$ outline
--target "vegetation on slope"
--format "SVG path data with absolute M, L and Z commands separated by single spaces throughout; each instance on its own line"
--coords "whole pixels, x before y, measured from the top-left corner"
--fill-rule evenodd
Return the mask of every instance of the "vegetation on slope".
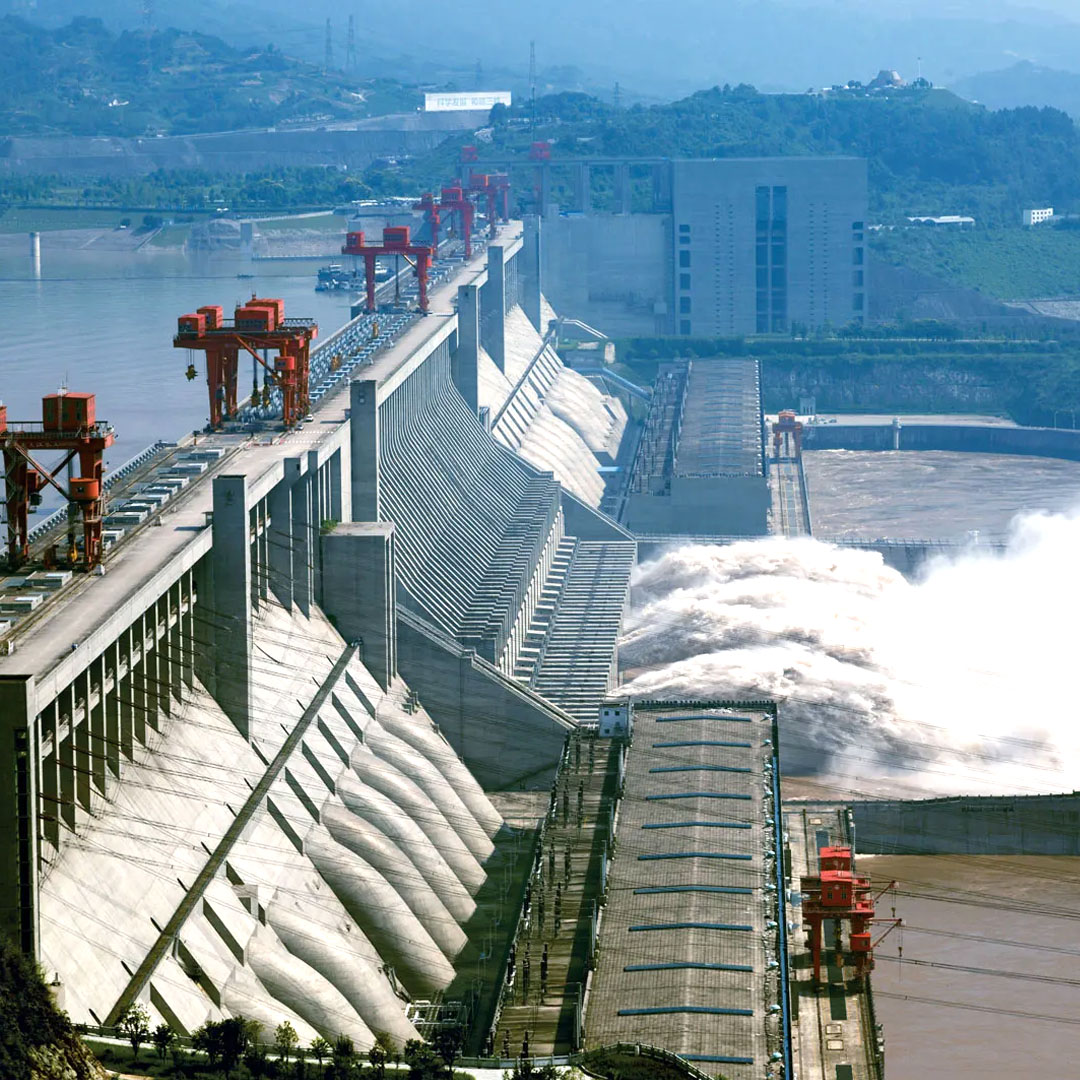
M 1000 299 L 1026 299 L 1080 294 L 1080 231 L 1044 225 L 1033 229 L 979 229 L 959 231 L 953 229 L 919 228 L 880 233 L 870 244 L 875 254 L 887 262 L 927 273 Z
M 302 123 L 313 124 L 354 119 L 417 106 L 418 93 L 388 79 L 356 79 L 290 58 L 271 45 L 240 51 L 209 35 L 178 30 L 110 32 L 99 19 L 77 18 L 65 26 L 50 30 L 9 14 L 0 19 L 0 31 L 5 43 L 5 62 L 0 71 L 0 134 L 136 135 L 181 134 Z
M 48 989 L 36 967 L 6 939 L 0 937 L 0 1075 L 7 1080 L 50 1080 L 64 1077 L 68 1080 L 97 1080 L 105 1074 L 81 1045 L 66 1017 L 57 1010 Z

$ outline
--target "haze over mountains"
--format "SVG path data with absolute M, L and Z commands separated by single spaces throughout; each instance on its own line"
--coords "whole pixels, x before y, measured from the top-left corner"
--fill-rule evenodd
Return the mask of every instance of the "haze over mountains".
M 864 81 L 881 68 L 894 68 L 913 78 L 921 57 L 923 73 L 939 85 L 958 85 L 978 73 L 1000 71 L 1022 60 L 1049 69 L 1080 70 L 1080 6 L 1072 0 L 1041 0 L 1031 5 L 994 0 L 905 0 L 873 6 L 854 0 L 671 0 L 658 21 L 655 0 L 551 0 L 542 7 L 491 0 L 458 0 L 451 13 L 424 0 L 398 0 L 392 8 L 365 0 L 313 0 L 299 8 L 292 0 L 265 0 L 261 5 L 223 0 L 195 0 L 151 15 L 156 24 L 199 29 L 241 46 L 275 44 L 285 52 L 321 62 L 325 46 L 325 18 L 333 20 L 336 63 L 344 59 L 347 18 L 354 15 L 360 60 L 375 75 L 397 70 L 406 78 L 438 80 L 454 70 L 470 82 L 479 59 L 487 80 L 522 85 L 527 73 L 529 40 L 535 40 L 541 76 L 556 88 L 613 86 L 619 80 L 624 99 L 668 97 L 718 83 L 751 82 L 764 89 L 799 91 L 856 78 Z M 99 16 L 115 28 L 144 26 L 144 0 L 0 0 L 0 8 L 52 26 L 79 14 Z

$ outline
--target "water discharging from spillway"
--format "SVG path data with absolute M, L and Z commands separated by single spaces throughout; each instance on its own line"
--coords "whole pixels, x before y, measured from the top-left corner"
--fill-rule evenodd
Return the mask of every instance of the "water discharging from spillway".
M 687 545 L 639 566 L 633 583 L 634 602 L 620 649 L 627 682 L 622 691 L 638 698 L 770 697 L 779 701 L 783 771 L 818 772 L 855 793 L 875 794 L 873 778 L 888 777 L 932 792 L 1034 793 L 1080 789 L 1080 738 L 1074 677 L 1078 670 L 1075 621 L 1080 608 L 1080 510 L 1068 515 L 1031 515 L 1014 520 L 1006 551 L 994 554 L 972 550 L 954 558 L 932 560 L 916 583 L 885 567 L 876 553 L 838 548 L 812 540 L 760 540 L 723 546 Z

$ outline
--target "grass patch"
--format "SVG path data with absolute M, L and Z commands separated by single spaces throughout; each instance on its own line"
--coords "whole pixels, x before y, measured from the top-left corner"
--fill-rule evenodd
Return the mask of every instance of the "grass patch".
M 142 223 L 142 214 L 129 211 L 102 209 L 81 209 L 72 207 L 43 209 L 14 207 L 6 210 L 0 217 L 0 233 L 41 232 L 74 229 L 115 228 L 124 220 L 129 220 L 133 229 Z

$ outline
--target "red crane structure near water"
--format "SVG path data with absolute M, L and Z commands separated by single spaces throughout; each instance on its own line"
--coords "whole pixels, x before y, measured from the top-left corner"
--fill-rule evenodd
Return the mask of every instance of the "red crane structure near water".
M 309 412 L 309 345 L 318 333 L 317 323 L 309 319 L 285 319 L 283 300 L 253 298 L 235 309 L 233 321 L 224 320 L 221 305 L 208 305 L 180 317 L 173 343 L 175 347 L 206 352 L 210 428 L 216 429 L 236 415 L 239 353 L 246 350 L 265 371 L 263 393 L 265 402 L 269 402 L 269 385 L 276 385 L 282 392 L 284 425 L 291 428 Z M 196 378 L 195 365 L 189 364 L 187 378 Z M 271 363 L 260 351 L 278 353 Z
M 494 233 L 497 220 L 509 221 L 509 175 L 500 173 L 490 174 L 471 173 L 469 179 L 469 192 L 482 197 L 486 200 L 486 212 L 490 230 Z
M 75 511 L 73 519 L 81 519 L 83 528 L 83 562 L 88 570 L 102 561 L 103 451 L 114 444 L 115 434 L 112 425 L 96 419 L 95 394 L 62 392 L 45 396 L 42 401 L 42 421 L 8 427 L 7 407 L 0 404 L 0 447 L 3 455 L 7 528 L 7 549 L 9 566 L 14 569 L 29 557 L 28 516 L 30 507 L 40 504 L 42 492 L 47 485 L 53 486 Z M 66 451 L 59 464 L 50 470 L 38 462 L 31 453 L 40 451 Z M 71 478 L 66 488 L 59 478 L 71 460 L 78 457 L 78 476 Z M 68 562 L 73 566 L 78 561 L 73 532 L 69 532 Z
M 441 188 L 441 197 L 440 208 L 449 213 L 458 215 L 461 239 L 463 240 L 465 257 L 470 258 L 472 253 L 471 239 L 475 210 L 474 204 L 467 198 L 463 189 L 460 185 Z
M 876 919 L 876 901 L 882 894 L 895 886 L 897 882 L 891 882 L 875 894 L 869 878 L 857 875 L 853 870 L 852 853 L 850 847 L 821 847 L 819 855 L 820 871 L 818 875 L 802 876 L 800 883 L 803 921 L 810 924 L 810 943 L 815 983 L 820 982 L 822 951 L 822 925 L 824 920 L 834 920 L 836 927 L 835 955 L 837 965 L 842 971 L 845 965 L 841 923 L 847 921 L 851 923 L 848 944 L 857 979 L 874 968 L 873 950 L 887 934 L 901 924 L 901 919 Z M 874 942 L 870 928 L 873 923 L 887 923 L 890 927 Z
M 341 253 L 364 258 L 365 267 L 366 303 L 368 313 L 376 311 L 375 294 L 376 258 L 380 256 L 394 256 L 403 257 L 413 269 L 418 281 L 419 305 L 420 311 L 426 314 L 428 310 L 427 286 L 433 251 L 431 246 L 412 244 L 409 226 L 391 226 L 383 228 L 383 241 L 381 245 L 367 245 L 363 231 L 346 233 L 346 243 Z
M 777 422 L 772 425 L 774 458 L 779 459 L 781 455 L 781 446 L 783 442 L 784 456 L 797 458 L 801 457 L 801 445 L 803 426 L 801 422 L 797 421 L 795 412 L 791 410 L 784 410 L 779 413 Z
M 441 224 L 440 207 L 435 201 L 433 193 L 425 191 L 417 203 L 412 205 L 412 210 L 424 212 L 424 221 L 429 227 L 431 235 L 432 258 L 438 258 L 439 234 Z

